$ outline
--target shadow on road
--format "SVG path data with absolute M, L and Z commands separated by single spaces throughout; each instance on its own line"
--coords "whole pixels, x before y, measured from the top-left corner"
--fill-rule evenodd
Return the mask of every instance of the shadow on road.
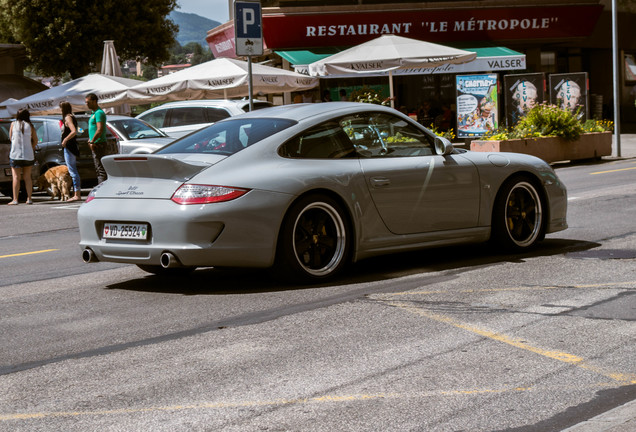
M 140 278 L 109 285 L 108 289 L 188 295 L 224 295 L 290 291 L 291 290 L 316 288 L 339 285 L 349 285 L 370 283 L 393 279 L 411 275 L 449 271 L 463 271 L 470 268 L 487 266 L 504 262 L 521 262 L 530 258 L 579 253 L 598 247 L 599 243 L 564 239 L 546 239 L 531 251 L 521 254 L 503 254 L 487 244 L 477 244 L 429 249 L 413 252 L 394 254 L 366 259 L 352 265 L 344 275 L 326 284 L 300 285 L 287 284 L 279 281 L 266 270 L 254 269 L 226 269 L 204 268 L 185 275 L 172 277 L 150 275 Z

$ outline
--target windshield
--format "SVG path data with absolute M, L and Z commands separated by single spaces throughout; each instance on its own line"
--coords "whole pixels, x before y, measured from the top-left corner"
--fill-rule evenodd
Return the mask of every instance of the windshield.
M 191 153 L 200 153 L 226 155 L 231 155 L 295 124 L 295 121 L 287 119 L 257 118 L 240 118 L 222 121 L 193 133 L 167 146 L 156 152 L 158 154 Z
M 148 124 L 137 119 L 131 119 L 113 120 L 108 122 L 118 133 L 122 135 L 125 140 L 131 140 L 149 138 L 166 137 L 166 134 Z

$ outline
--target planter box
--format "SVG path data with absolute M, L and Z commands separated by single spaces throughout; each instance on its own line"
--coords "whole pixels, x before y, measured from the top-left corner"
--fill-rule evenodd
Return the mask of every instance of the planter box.
M 502 141 L 480 141 L 476 140 L 471 142 L 470 150 L 474 151 L 493 152 L 511 152 L 529 154 L 540 158 L 549 163 L 560 161 L 590 159 L 597 159 L 603 156 L 607 156 L 612 154 L 612 132 L 601 132 L 599 133 L 590 133 L 582 134 L 578 141 L 567 141 L 561 138 L 555 137 L 550 137 L 506 140 Z

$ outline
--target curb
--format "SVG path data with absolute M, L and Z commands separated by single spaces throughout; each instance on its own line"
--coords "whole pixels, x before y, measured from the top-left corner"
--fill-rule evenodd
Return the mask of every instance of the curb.
M 595 417 L 561 431 L 562 432 L 631 432 L 636 431 L 636 400 L 634 400 Z

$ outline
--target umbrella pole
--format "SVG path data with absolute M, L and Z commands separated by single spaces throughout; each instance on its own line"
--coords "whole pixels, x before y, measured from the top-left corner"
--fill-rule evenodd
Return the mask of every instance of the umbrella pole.
M 393 76 L 392 71 L 393 70 L 389 71 L 389 77 L 390 97 L 390 103 L 392 108 L 395 108 L 394 91 L 393 80 Z

